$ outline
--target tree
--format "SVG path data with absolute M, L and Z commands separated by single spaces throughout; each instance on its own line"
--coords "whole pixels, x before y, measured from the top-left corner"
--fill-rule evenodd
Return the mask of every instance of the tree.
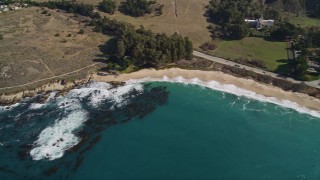
M 147 30 L 143 27 L 138 28 L 140 29 L 125 32 L 120 36 L 116 43 L 117 49 L 115 56 L 118 60 L 119 64 L 129 64 L 127 63 L 123 63 L 126 57 L 130 65 L 131 64 L 138 67 L 153 67 L 162 64 L 166 62 L 175 62 L 181 59 L 192 59 L 192 43 L 187 37 L 183 37 L 176 33 L 169 37 L 165 34 L 154 34 L 151 30 Z
M 122 8 L 121 8 L 124 12 L 125 13 L 132 16 L 137 17 L 142 16 L 148 13 L 149 14 L 151 13 L 151 9 L 152 5 L 156 4 L 156 1 L 152 0 L 125 0 L 127 1 L 123 2 Z
M 120 39 L 117 43 L 117 48 L 116 53 L 117 57 L 122 58 L 125 56 L 125 48 L 126 50 L 125 45 L 123 41 L 123 40 Z
M 184 38 L 185 42 L 186 54 L 186 59 L 191 60 L 193 56 L 193 45 L 191 41 L 190 41 L 188 37 L 186 37 Z
M 99 10 L 100 10 L 107 13 L 114 14 L 115 10 L 116 12 L 117 6 L 117 5 L 115 1 L 113 0 L 102 0 L 104 1 L 100 2 L 98 6 Z
M 245 18 L 249 17 L 250 18 L 258 19 L 262 16 L 261 11 L 262 13 L 263 9 L 260 2 L 256 0 L 236 0 L 238 1 L 230 0 L 210 0 L 207 12 L 207 14 L 210 20 L 221 27 L 222 31 L 221 30 L 222 37 L 230 39 L 241 39 L 248 35 L 248 27 L 245 22 Z
M 278 20 L 280 18 L 280 14 L 278 10 L 272 8 L 268 8 L 264 11 L 264 15 L 263 13 L 265 19 L 269 19 Z
M 277 40 L 285 40 L 287 36 L 288 37 L 292 37 L 296 36 L 300 34 L 303 34 L 303 29 L 297 27 L 290 23 L 286 22 L 287 23 L 281 23 L 279 27 L 275 29 L 270 33 L 270 37 Z
M 308 35 L 308 39 L 310 39 L 311 46 L 315 48 L 319 48 L 320 46 L 320 28 L 318 28 L 312 27 L 314 28 L 310 28 L 307 34 L 308 34 L 307 37 Z
M 249 31 L 248 26 L 245 24 L 229 24 L 226 26 L 226 30 L 228 38 L 233 39 L 241 39 L 247 36 Z
M 78 33 L 79 34 L 84 34 L 84 30 L 82 29 L 80 29 Z
M 309 67 L 308 68 L 308 64 L 305 56 L 301 55 L 295 59 L 294 64 L 294 69 L 296 77 L 300 78 L 301 79 L 305 76 Z

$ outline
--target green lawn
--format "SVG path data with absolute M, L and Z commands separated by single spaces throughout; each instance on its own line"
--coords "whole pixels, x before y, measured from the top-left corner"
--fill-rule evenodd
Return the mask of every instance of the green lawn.
M 295 25 L 303 27 L 316 26 L 320 26 L 320 19 L 312 18 L 308 17 L 305 15 L 299 15 L 298 18 L 295 14 L 291 14 L 287 13 L 282 15 L 283 18 L 287 18 L 289 21 L 291 23 Z
M 267 67 L 269 71 L 278 71 L 282 69 L 286 66 L 287 60 L 287 53 L 286 49 L 287 45 L 286 42 L 277 42 L 267 41 L 261 38 L 248 37 L 241 40 L 231 41 L 222 41 L 217 49 L 216 49 L 210 53 L 214 54 L 216 56 L 232 60 L 240 57 L 247 58 L 254 60 L 260 60 L 264 62 Z

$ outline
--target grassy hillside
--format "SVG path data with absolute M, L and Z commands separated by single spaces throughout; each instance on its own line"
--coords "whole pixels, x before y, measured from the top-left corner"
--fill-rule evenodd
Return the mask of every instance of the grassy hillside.
M 10 12 L 0 14 L 0 32 L 4 37 L 0 42 L 0 87 L 13 86 L 41 79 L 59 75 L 82 68 L 94 63 L 93 59 L 98 59 L 101 54 L 99 46 L 104 44 L 110 38 L 100 33 L 92 32 L 91 27 L 87 27 L 76 19 L 71 18 L 72 14 L 68 14 L 52 10 L 48 10 L 49 15 L 43 14 L 40 8 L 33 7 Z M 79 29 L 84 29 L 84 34 L 78 34 Z
M 110 18 L 131 23 L 137 27 L 141 25 L 157 33 L 165 33 L 170 34 L 177 32 L 185 36 L 187 36 L 192 40 L 195 49 L 199 49 L 199 46 L 205 42 L 211 40 L 210 33 L 207 28 L 209 24 L 205 16 L 206 6 L 208 4 L 208 0 L 157 0 L 157 2 L 164 5 L 163 13 L 161 16 L 147 15 L 138 18 L 125 15 L 117 11 L 115 14 L 111 15 L 106 13 L 100 12 L 101 14 Z M 286 42 L 272 42 L 259 38 L 253 38 L 249 37 L 242 40 L 236 41 L 222 41 L 219 48 L 212 52 L 214 55 L 230 59 L 235 59 L 239 57 L 243 57 L 253 59 L 264 61 L 269 70 L 273 71 L 277 70 L 279 65 L 282 65 L 286 62 L 278 60 L 287 59 L 286 50 Z M 306 17 L 301 18 L 290 15 L 289 19 L 297 23 L 308 25 L 317 24 L 317 20 Z M 96 4 L 103 0 L 77 0 L 77 2 L 80 2 Z M 121 0 L 116 0 L 119 5 Z
M 157 0 L 157 2 L 164 5 L 163 12 L 161 16 L 148 15 L 141 17 L 137 18 L 122 14 L 118 11 L 113 15 L 101 12 L 102 15 L 122 21 L 129 22 L 133 24 L 137 27 L 142 25 L 151 30 L 157 33 L 165 33 L 172 34 L 177 32 L 184 36 L 188 36 L 193 42 L 195 47 L 199 46 L 206 41 L 210 40 L 210 34 L 207 28 L 209 24 L 208 24 L 204 15 L 205 11 L 205 7 L 208 3 L 208 0 Z M 81 2 L 88 3 L 96 5 L 103 0 L 77 0 L 77 2 Z M 116 0 L 119 5 L 121 0 Z M 48 1 L 46 0 L 36 0 L 39 1 Z M 175 13 L 175 9 L 177 10 Z
M 288 13 L 283 13 L 282 16 L 283 19 L 286 19 L 291 23 L 298 26 L 305 27 L 316 26 L 320 26 L 320 19 L 312 18 L 309 17 L 303 14 L 300 14 L 298 17 L 296 14 Z
M 114 18 L 118 20 L 129 22 L 133 24 L 138 27 L 138 26 L 142 25 L 151 30 L 158 33 L 166 33 L 171 34 L 177 32 L 184 36 L 188 36 L 193 42 L 195 47 L 199 46 L 206 41 L 210 39 L 210 34 L 207 28 L 208 24 L 204 16 L 205 8 L 209 0 L 176 0 L 176 3 L 172 3 L 175 1 L 169 0 L 157 0 L 157 2 L 164 5 L 163 13 L 161 16 L 147 15 L 142 17 L 136 18 L 125 15 L 118 12 L 115 15 L 103 14 L 110 18 Z M 175 14 L 175 5 L 177 10 L 177 17 Z

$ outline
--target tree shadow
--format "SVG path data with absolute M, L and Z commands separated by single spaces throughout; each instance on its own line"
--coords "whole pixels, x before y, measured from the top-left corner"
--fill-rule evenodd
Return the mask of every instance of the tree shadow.
M 113 55 L 116 50 L 116 47 L 117 39 L 118 38 L 114 37 L 110 39 L 104 44 L 99 46 L 99 49 L 103 55 Z
M 281 60 L 276 60 L 277 62 L 286 63 L 284 64 L 279 65 L 275 71 L 278 74 L 284 76 L 292 76 L 293 71 L 292 66 L 291 64 L 290 66 L 290 62 L 289 64 L 287 59 L 279 59 Z
M 279 59 L 281 60 L 276 60 L 276 62 L 283 63 L 288 63 L 288 59 Z
M 108 72 L 110 69 L 107 67 L 102 67 L 98 69 L 100 70 L 98 71 L 104 72 Z
M 285 39 L 283 39 L 275 38 L 270 36 L 266 36 L 265 35 L 264 40 L 271 42 L 286 42 Z
M 105 44 L 98 46 L 99 50 L 100 50 L 101 54 L 97 55 L 95 59 L 93 59 L 93 62 L 98 62 L 107 63 L 108 60 L 110 60 L 110 58 L 114 55 L 116 48 L 115 49 L 117 40 L 114 36 L 114 38 L 109 39 Z

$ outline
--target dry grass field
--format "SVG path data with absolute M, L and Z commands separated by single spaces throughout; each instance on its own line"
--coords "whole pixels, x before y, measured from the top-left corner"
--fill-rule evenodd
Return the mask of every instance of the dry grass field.
M 50 16 L 41 13 L 43 10 L 33 7 L 0 14 L 0 32 L 3 36 L 3 40 L 0 40 L 0 87 L 14 86 L 50 77 L 56 76 L 79 69 L 94 63 L 93 59 L 97 59 L 101 53 L 99 46 L 103 44 L 107 41 L 108 37 L 101 34 L 92 32 L 91 27 L 86 27 L 76 19 L 72 18 L 70 14 L 59 12 L 52 10 L 47 11 L 52 15 Z M 78 33 L 81 28 L 86 32 L 82 35 Z
M 205 7 L 208 3 L 208 0 L 157 0 L 158 3 L 164 4 L 163 13 L 161 16 L 148 15 L 141 17 L 137 18 L 128 16 L 118 12 L 113 15 L 105 14 L 108 18 L 114 18 L 118 20 L 123 21 L 129 22 L 133 24 L 138 27 L 138 26 L 142 25 L 151 30 L 158 33 L 163 33 L 172 34 L 176 32 L 181 34 L 190 38 L 194 44 L 195 49 L 202 44 L 210 39 L 210 34 L 207 28 L 208 24 L 204 15 L 205 11 Z M 90 0 L 82 0 L 88 2 Z M 177 10 L 175 14 L 175 9 Z
M 109 14 L 101 12 L 100 13 L 110 18 L 131 23 L 138 27 L 142 25 L 148 29 L 158 33 L 163 33 L 172 34 L 176 32 L 181 34 L 190 38 L 194 44 L 194 47 L 197 48 L 202 44 L 210 39 L 210 34 L 207 28 L 209 24 L 204 16 L 205 10 L 205 6 L 208 4 L 209 0 L 157 0 L 158 3 L 164 5 L 163 12 L 162 16 L 155 16 L 152 14 L 137 18 L 125 15 L 117 11 L 113 16 Z M 77 0 L 77 2 L 81 2 L 96 5 L 103 0 Z M 121 3 L 121 0 L 116 0 L 118 5 Z M 47 1 L 45 0 L 37 0 L 40 1 Z
M 108 39 L 108 37 L 99 33 L 92 32 L 90 27 L 86 27 L 81 23 L 73 18 L 69 18 L 73 15 L 53 10 L 48 10 L 51 15 L 41 14 L 42 10 L 40 8 L 32 7 L 31 8 L 23 9 L 0 14 L 0 33 L 4 38 L 0 42 L 0 88 L 19 85 L 30 82 L 59 75 L 82 68 L 93 63 L 93 60 L 98 58 L 101 53 L 99 46 L 104 44 Z M 161 16 L 147 15 L 143 17 L 136 18 L 125 15 L 119 12 L 113 15 L 103 14 L 108 17 L 132 23 L 137 27 L 143 25 L 147 28 L 159 33 L 163 33 L 172 34 L 176 32 L 188 37 L 193 41 L 195 49 L 204 42 L 210 40 L 210 34 L 207 29 L 208 24 L 204 15 L 207 0 L 158 0 L 159 3 L 165 5 Z M 96 5 L 103 0 L 78 0 L 78 2 L 90 3 Z M 82 35 L 78 34 L 79 29 L 83 28 L 86 32 Z M 119 5 L 121 0 L 117 0 Z M 0 93 L 5 91 L 0 90 Z

